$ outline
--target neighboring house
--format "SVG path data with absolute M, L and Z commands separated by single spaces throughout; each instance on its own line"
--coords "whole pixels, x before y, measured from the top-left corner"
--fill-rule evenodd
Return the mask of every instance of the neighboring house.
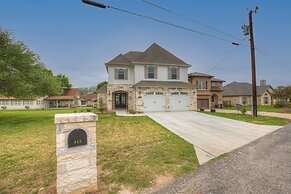
M 196 86 L 197 90 L 197 107 L 198 109 L 202 108 L 206 109 L 213 108 L 221 108 L 223 104 L 223 98 L 222 94 L 223 88 L 222 90 L 222 85 L 225 81 L 220 79 L 214 78 L 214 76 L 202 73 L 196 72 L 188 74 L 188 82 Z
M 248 83 L 238 82 L 233 82 L 223 87 L 223 97 L 224 105 L 227 106 L 231 106 L 237 104 L 247 105 L 251 105 L 252 103 L 252 84 Z M 257 104 L 260 105 L 272 105 L 274 101 L 272 95 L 274 92 L 273 88 L 269 85 L 266 85 L 266 81 L 261 79 L 259 87 L 258 85 L 257 88 Z
M 68 108 L 81 106 L 80 92 L 79 88 L 69 88 L 71 89 L 66 89 L 64 90 L 64 94 L 60 96 L 50 96 L 44 99 L 48 102 L 49 108 L 55 108 L 64 107 L 68 107 Z
M 88 94 L 82 95 L 81 98 L 81 105 L 84 106 L 95 106 L 96 102 L 97 94 L 95 93 L 90 93 Z
M 13 97 L 6 97 L 0 96 L 0 110 L 11 110 L 30 109 L 44 109 L 48 107 L 48 105 L 46 101 L 43 99 L 46 97 L 41 97 L 29 99 L 17 99 Z
M 108 86 L 101 88 L 97 91 L 97 107 L 101 98 L 105 102 L 107 110 L 109 111 L 120 108 L 127 109 L 130 111 L 142 112 L 157 111 L 193 110 L 197 108 L 196 99 L 196 90 L 194 85 L 188 83 L 188 68 L 191 66 L 158 45 L 154 43 L 147 49 L 143 52 L 131 51 L 125 54 L 121 54 L 105 64 L 108 74 Z

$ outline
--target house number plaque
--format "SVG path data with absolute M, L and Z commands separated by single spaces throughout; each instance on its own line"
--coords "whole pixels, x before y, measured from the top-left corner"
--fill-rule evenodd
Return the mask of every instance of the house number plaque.
M 86 132 L 82 129 L 75 129 L 73 130 L 72 130 L 68 136 L 68 146 L 69 148 L 72 147 L 84 145 L 87 145 L 87 136 Z

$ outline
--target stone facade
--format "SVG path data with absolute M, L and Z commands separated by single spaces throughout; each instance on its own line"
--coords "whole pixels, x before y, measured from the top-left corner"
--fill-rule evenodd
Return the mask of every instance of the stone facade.
M 106 95 L 107 101 L 107 110 L 109 111 L 113 111 L 111 110 L 115 109 L 114 99 L 114 93 L 118 92 L 122 92 L 126 93 L 127 109 L 130 110 L 135 110 L 135 100 L 134 89 L 131 87 L 134 85 L 128 84 L 108 84 L 107 87 L 107 97 Z
M 97 115 L 90 113 L 77 113 L 73 114 L 55 114 L 56 134 L 56 145 L 57 167 L 57 193 L 79 193 L 92 192 L 97 191 L 97 178 L 96 155 L 96 123 Z M 82 129 L 86 132 L 87 136 L 87 145 L 82 145 L 68 148 L 68 137 L 71 131 L 75 129 Z
M 107 93 L 105 92 L 98 92 L 97 95 L 97 99 L 96 104 L 97 108 L 101 108 L 100 106 L 100 102 L 102 99 L 103 107 L 103 108 L 107 109 Z

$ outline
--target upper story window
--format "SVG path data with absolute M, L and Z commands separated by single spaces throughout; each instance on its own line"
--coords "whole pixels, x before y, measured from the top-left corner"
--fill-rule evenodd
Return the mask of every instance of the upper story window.
M 204 90 L 208 89 L 207 88 L 207 81 L 202 80 L 198 80 L 196 83 L 197 87 L 197 89 Z
M 122 68 L 115 68 L 115 72 L 113 73 L 115 73 L 114 78 L 115 76 L 115 80 L 127 80 L 128 78 L 128 69 Z
M 157 79 L 157 67 L 155 66 L 145 66 L 145 79 Z
M 179 70 L 181 70 L 177 67 L 169 67 L 168 70 L 168 79 L 175 79 L 173 80 L 179 79 Z

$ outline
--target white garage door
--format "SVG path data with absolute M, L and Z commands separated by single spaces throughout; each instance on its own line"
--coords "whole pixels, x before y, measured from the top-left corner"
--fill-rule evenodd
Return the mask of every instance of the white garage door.
M 173 111 L 179 111 L 190 110 L 190 97 L 188 93 L 182 92 L 172 92 L 170 98 L 170 110 Z
M 166 97 L 164 93 L 158 92 L 146 92 L 144 98 L 144 112 L 162 111 L 165 111 L 166 109 Z

